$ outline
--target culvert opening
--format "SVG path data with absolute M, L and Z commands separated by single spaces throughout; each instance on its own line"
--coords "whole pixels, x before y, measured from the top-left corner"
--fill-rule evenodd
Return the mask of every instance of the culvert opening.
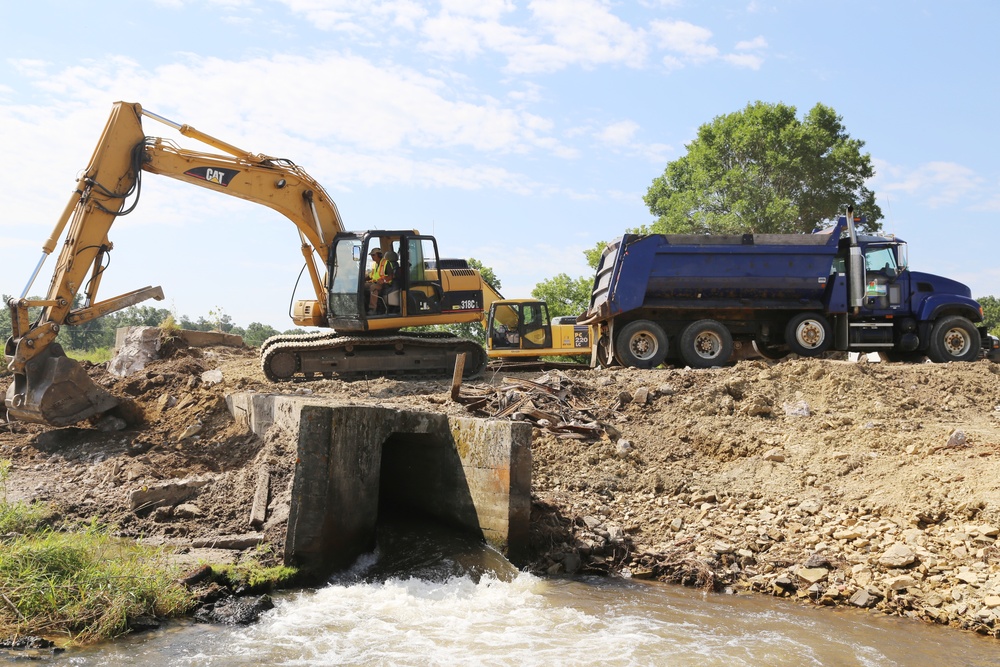
M 433 522 L 484 541 L 516 562 L 523 559 L 530 515 L 530 427 L 526 424 L 514 424 L 356 406 L 303 405 L 276 399 L 264 416 L 276 423 L 299 410 L 297 458 L 285 534 L 284 562 L 317 577 L 348 568 L 375 545 L 377 521 L 403 514 L 413 526 L 413 515 L 429 517 Z
M 475 506 L 468 488 L 461 462 L 451 443 L 436 435 L 423 433 L 393 433 L 382 445 L 379 487 L 377 522 L 414 521 L 434 523 L 457 532 L 483 538 Z
M 508 579 L 518 571 L 498 552 L 486 543 L 459 459 L 452 444 L 440 437 L 428 434 L 395 433 L 383 443 L 382 448 L 375 538 L 378 561 L 366 575 L 370 578 L 411 577 L 436 580 L 467 576 L 477 580 L 487 574 L 499 579 Z

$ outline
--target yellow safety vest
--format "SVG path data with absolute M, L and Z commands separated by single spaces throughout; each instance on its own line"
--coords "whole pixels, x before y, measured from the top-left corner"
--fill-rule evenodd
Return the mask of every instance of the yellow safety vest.
M 379 262 L 374 265 L 372 269 L 371 280 L 373 282 L 378 282 L 385 278 L 388 273 L 395 269 L 392 266 L 390 261 L 383 257 Z

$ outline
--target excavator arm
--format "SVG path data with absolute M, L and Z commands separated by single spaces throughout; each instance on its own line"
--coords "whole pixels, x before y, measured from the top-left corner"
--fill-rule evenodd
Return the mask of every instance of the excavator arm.
M 150 298 L 163 299 L 160 287 L 146 287 L 102 301 L 96 300 L 108 254 L 114 248 L 107 234 L 116 219 L 133 211 L 141 192 L 142 172 L 159 174 L 270 207 L 284 215 L 297 227 L 316 301 L 296 323 L 316 326 L 326 324 L 325 289 L 320 267 L 324 266 L 333 237 L 344 229 L 335 204 L 319 183 L 291 161 L 250 153 L 192 128 L 143 110 L 139 104 L 118 102 L 113 108 L 96 149 L 48 240 L 43 244 L 43 254 L 20 298 L 9 300 L 13 334 L 5 343 L 5 359 L 14 377 L 4 401 L 10 416 L 22 420 L 61 426 L 77 422 L 113 408 L 118 400 L 93 383 L 78 364 L 67 358 L 55 340 L 63 324 L 79 324 Z M 148 137 L 141 126 L 144 115 L 221 151 L 222 155 L 182 149 L 170 140 Z M 47 256 L 54 251 L 60 239 L 64 239 L 46 297 L 35 301 L 26 297 Z M 42 310 L 33 323 L 28 314 L 32 306 Z M 73 309 L 74 300 L 82 292 L 83 306 Z

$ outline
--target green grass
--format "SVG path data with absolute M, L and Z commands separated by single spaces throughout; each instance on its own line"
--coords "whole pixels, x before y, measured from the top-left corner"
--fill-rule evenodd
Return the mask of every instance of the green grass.
M 35 635 L 78 645 L 114 638 L 128 632 L 132 621 L 140 617 L 170 618 L 188 614 L 197 603 L 196 594 L 177 581 L 182 572 L 168 561 L 169 552 L 111 536 L 109 527 L 95 524 L 54 528 L 54 511 L 43 503 L 7 502 L 6 485 L 11 468 L 11 461 L 0 458 L 0 637 Z M 295 568 L 262 565 L 258 559 L 271 556 L 265 547 L 238 565 L 215 567 L 215 579 L 232 587 L 268 590 L 293 584 L 298 573 Z
M 297 583 L 299 572 L 297 568 L 285 566 L 265 566 L 253 559 L 234 564 L 215 567 L 219 577 L 234 589 L 245 586 L 251 590 L 262 592 L 291 586 Z
M 35 532 L 42 530 L 49 526 L 52 518 L 52 511 L 50 507 L 41 503 L 32 503 L 28 504 L 21 502 L 14 503 L 0 502 L 0 535 L 5 535 L 13 533 L 21 534 Z
M 179 572 L 165 564 L 165 552 L 112 537 L 99 527 L 72 533 L 48 531 L 7 539 L 0 553 L 0 635 L 38 635 L 84 643 L 116 637 L 128 632 L 130 620 L 143 616 L 172 617 L 187 613 L 195 603 L 193 594 L 176 581 Z
M 67 356 L 78 361 L 88 361 L 95 364 L 99 364 L 109 361 L 113 354 L 113 349 L 109 347 L 103 347 L 87 350 L 69 349 L 65 350 Z

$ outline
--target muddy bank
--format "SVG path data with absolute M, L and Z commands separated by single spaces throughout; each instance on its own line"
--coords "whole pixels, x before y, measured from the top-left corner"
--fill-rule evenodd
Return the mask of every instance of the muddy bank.
M 527 380 L 556 389 L 556 404 L 519 388 L 518 407 L 502 417 L 536 421 L 533 443 L 532 569 L 545 573 L 604 572 L 765 594 L 915 617 L 997 636 L 1000 623 L 1000 367 L 996 364 L 910 365 L 788 359 L 778 363 L 745 361 L 726 369 L 595 370 L 486 376 L 463 387 L 463 393 L 510 394 L 512 385 Z M 56 430 L 34 425 L 0 422 L 0 457 L 13 460 L 7 499 L 32 498 L 54 502 L 64 517 L 94 517 L 116 524 L 121 535 L 175 545 L 192 563 L 205 558 L 236 561 L 244 548 L 263 549 L 278 562 L 294 445 L 278 434 L 258 439 L 225 411 L 224 395 L 232 391 L 274 391 L 262 377 L 254 350 L 179 347 L 132 376 L 117 379 L 96 366 L 88 371 L 114 394 L 130 399 L 144 423 L 117 431 L 118 425 Z M 472 405 L 452 400 L 449 381 L 327 380 L 280 387 L 288 391 L 329 395 L 345 402 L 457 414 L 497 415 L 498 404 Z M 251 526 L 250 511 L 263 468 L 268 471 L 270 492 L 267 519 Z M 157 498 L 135 494 L 169 486 L 171 491 Z M 563 415 L 577 428 L 557 428 Z

